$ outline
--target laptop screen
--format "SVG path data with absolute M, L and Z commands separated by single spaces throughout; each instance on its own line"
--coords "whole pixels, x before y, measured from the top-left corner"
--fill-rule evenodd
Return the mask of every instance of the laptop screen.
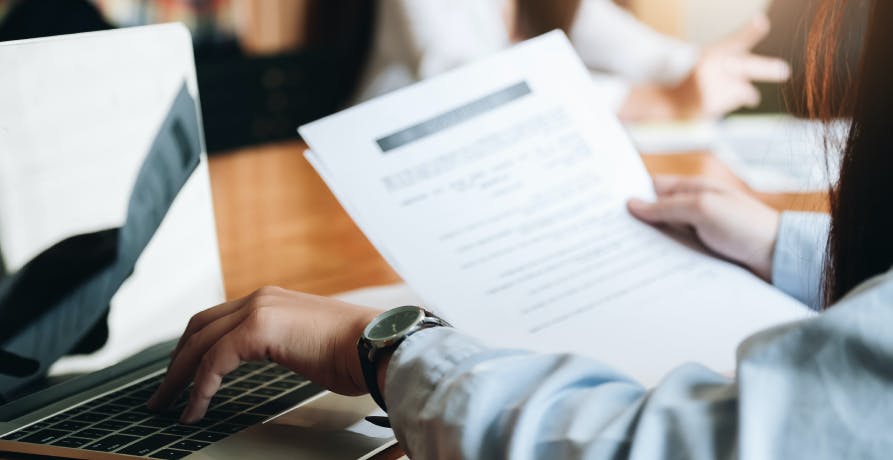
M 189 33 L 180 25 L 162 25 L 0 44 L 0 125 L 0 252 L 4 274 L 0 280 L 0 323 L 25 322 L 4 336 L 0 330 L 0 348 L 21 358 L 38 358 L 39 372 L 22 376 L 0 376 L 0 392 L 7 400 L 20 396 L 23 386 L 41 380 L 45 372 L 57 377 L 105 368 L 146 347 L 177 336 L 192 314 L 224 300 L 209 179 L 198 109 L 196 82 Z M 37 279 L 47 287 L 33 292 L 39 301 L 25 295 Z

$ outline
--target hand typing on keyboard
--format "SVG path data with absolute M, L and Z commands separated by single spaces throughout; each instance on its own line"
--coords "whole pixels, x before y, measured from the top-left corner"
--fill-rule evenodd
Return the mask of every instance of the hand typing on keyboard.
M 278 288 L 262 288 L 248 296 L 222 304 L 199 313 L 192 318 L 173 353 L 167 374 L 148 404 L 153 410 L 163 410 L 171 406 L 192 381 L 188 403 L 180 418 L 183 423 L 194 423 L 202 419 L 226 375 L 237 369 L 241 362 L 271 360 L 337 393 L 356 396 L 366 392 L 355 344 L 364 327 L 381 311 L 349 304 L 332 299 L 293 292 Z

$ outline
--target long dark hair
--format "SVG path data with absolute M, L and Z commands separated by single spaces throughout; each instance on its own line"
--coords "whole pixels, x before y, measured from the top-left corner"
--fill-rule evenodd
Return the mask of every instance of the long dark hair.
M 874 276 L 888 271 L 893 265 L 893 155 L 893 28 L 889 25 L 893 17 L 893 3 L 889 0 L 825 0 L 815 21 L 810 39 L 810 57 L 807 62 L 809 111 L 815 117 L 826 121 L 838 117 L 848 117 L 852 120 L 846 141 L 842 149 L 839 183 L 830 190 L 832 223 L 828 244 L 824 290 L 827 305 L 831 305 L 859 284 Z M 855 76 L 835 74 L 832 63 L 842 40 L 854 31 L 841 29 L 842 19 L 848 12 L 860 8 L 869 8 L 866 33 L 862 45 L 862 57 Z M 831 91 L 835 79 L 850 79 L 849 90 L 841 95 Z

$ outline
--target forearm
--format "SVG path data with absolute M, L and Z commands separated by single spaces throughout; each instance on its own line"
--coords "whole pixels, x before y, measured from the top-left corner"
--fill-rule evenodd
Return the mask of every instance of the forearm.
M 381 2 L 381 15 L 390 18 L 390 22 L 379 26 L 394 27 L 398 43 L 392 43 L 395 48 L 406 48 L 408 55 L 403 57 L 415 78 L 420 80 L 432 77 L 508 46 L 509 39 L 501 9 L 493 7 L 492 2 L 482 2 L 478 0 L 389 0 Z
M 569 35 L 585 64 L 592 69 L 614 73 L 636 82 L 642 83 L 649 82 L 670 85 L 678 84 L 690 72 L 698 57 L 699 51 L 694 47 L 676 39 L 657 33 L 611 2 L 600 0 L 583 0 L 575 22 Z
M 815 213 L 786 212 L 782 214 L 772 262 L 772 284 L 816 310 L 821 308 L 823 302 L 822 289 L 822 279 L 827 241 L 831 218 L 827 214 Z
M 399 347 L 387 369 L 385 393 L 393 426 L 402 445 L 413 458 L 613 458 L 630 456 L 632 443 L 638 443 L 643 458 L 669 458 L 687 453 L 697 456 L 711 448 L 720 457 L 730 456 L 735 429 L 718 441 L 710 431 L 695 431 L 697 425 L 712 421 L 735 424 L 735 393 L 727 380 L 701 367 L 687 366 L 673 373 L 660 389 L 649 393 L 640 385 L 608 367 L 589 359 L 570 355 L 546 355 L 520 351 L 490 349 L 452 329 L 434 329 L 414 335 Z M 680 436 L 679 431 L 689 430 L 693 436 Z

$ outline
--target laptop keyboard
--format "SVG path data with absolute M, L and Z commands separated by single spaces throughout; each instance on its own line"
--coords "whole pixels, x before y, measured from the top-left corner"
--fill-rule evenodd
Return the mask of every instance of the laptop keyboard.
M 164 459 L 178 459 L 278 414 L 320 393 L 322 389 L 284 367 L 265 362 L 249 362 L 242 365 L 223 379 L 222 387 L 212 400 L 205 418 L 193 425 L 181 425 L 177 419 L 188 401 L 188 389 L 169 411 L 161 414 L 150 412 L 145 404 L 163 379 L 163 373 L 139 381 L 99 397 L 90 400 L 6 435 L 2 439 L 23 442 Z

